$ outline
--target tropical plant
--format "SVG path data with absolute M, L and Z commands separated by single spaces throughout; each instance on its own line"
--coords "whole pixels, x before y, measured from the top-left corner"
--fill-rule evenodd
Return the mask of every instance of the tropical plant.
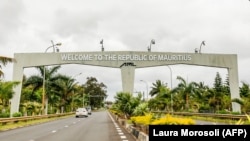
M 129 93 L 124 92 L 120 92 L 116 94 L 114 98 L 115 98 L 115 103 L 114 103 L 112 108 L 115 110 L 120 111 L 122 114 L 123 112 L 124 118 L 129 119 L 132 115 L 136 107 L 140 104 L 142 96 L 134 97 Z
M 11 63 L 15 60 L 13 58 L 2 56 L 0 56 L 0 78 L 3 77 L 4 77 L 4 72 L 1 70 L 3 65 L 4 66 L 5 66 L 9 63 Z
M 142 102 L 144 103 L 140 103 L 134 110 L 132 114 L 134 116 L 140 116 L 144 115 L 149 112 L 148 105 L 148 103 L 146 102 Z
M 45 105 L 46 111 L 45 109 L 45 114 L 47 114 L 48 103 L 51 98 L 54 98 L 53 94 L 55 94 L 53 87 L 54 86 L 54 82 L 59 79 L 64 79 L 61 75 L 57 75 L 57 71 L 62 67 L 60 66 L 53 66 L 49 68 L 50 67 L 39 66 L 40 67 L 36 67 L 40 74 L 41 75 L 33 75 L 28 78 L 27 79 L 24 83 L 23 86 L 26 87 L 31 87 L 32 89 L 32 94 L 33 96 L 35 92 L 42 88 L 43 88 L 43 84 L 44 76 L 45 74 L 45 85 L 44 89 L 45 97 Z
M 197 84 L 196 82 L 192 82 L 188 83 L 185 79 L 180 76 L 177 76 L 177 80 L 181 81 L 180 82 L 177 87 L 172 90 L 172 93 L 177 93 L 181 95 L 184 100 L 185 98 L 185 109 L 188 110 L 189 108 L 189 98 L 192 97 L 193 97 L 193 94 L 194 96 L 196 90 Z
M 3 106 L 2 109 L 0 109 L 1 110 L 6 110 L 6 108 L 10 105 L 9 100 L 13 98 L 14 94 L 13 88 L 19 84 L 21 82 L 14 81 L 10 81 L 4 82 L 0 81 L 0 104 Z
M 54 94 L 52 95 L 56 95 L 58 97 L 59 103 L 58 103 L 62 113 L 63 112 L 66 110 L 68 112 L 72 110 L 73 108 L 71 104 L 73 97 L 78 93 L 74 93 L 78 91 L 77 86 L 78 88 L 77 82 L 74 81 L 76 80 L 70 77 L 65 76 L 67 75 L 61 75 L 57 77 L 61 79 L 58 79 L 52 84 L 54 91 L 53 90 Z M 52 98 L 51 100 L 53 100 Z
M 159 80 L 156 80 L 156 82 L 152 84 L 154 86 L 150 88 L 152 88 L 152 89 L 149 93 L 152 97 L 156 95 L 160 94 L 160 92 L 164 91 L 162 90 L 166 88 L 166 86 L 163 81 Z

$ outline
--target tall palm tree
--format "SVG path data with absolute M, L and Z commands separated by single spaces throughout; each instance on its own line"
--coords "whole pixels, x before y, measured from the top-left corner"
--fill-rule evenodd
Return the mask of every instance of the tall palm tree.
M 78 89 L 80 91 L 78 88 L 78 83 L 74 81 L 76 80 L 72 78 L 65 75 L 61 75 L 58 80 L 55 81 L 55 83 L 53 83 L 53 87 L 55 95 L 59 98 L 59 105 L 57 105 L 61 107 L 61 112 L 64 112 L 65 109 L 68 111 L 74 109 L 71 107 L 65 107 L 73 104 L 70 103 L 74 100 L 73 99 L 74 96 L 79 94 L 82 95 L 82 93 L 78 93 Z M 49 100 L 53 100 L 52 98 Z M 70 109 L 66 109 L 67 108 L 71 108 Z
M 208 86 L 203 83 L 205 82 L 200 82 L 196 84 L 197 88 L 194 94 L 193 99 L 196 103 L 197 108 L 200 109 L 198 108 L 203 107 L 207 105 L 208 105 L 208 97 L 207 97 L 209 93 L 209 88 Z
M 189 108 L 189 98 L 194 94 L 196 89 L 197 83 L 193 82 L 189 83 L 183 78 L 181 76 L 177 76 L 177 80 L 181 81 L 180 82 L 177 87 L 172 90 L 172 93 L 177 93 L 181 94 L 183 99 L 185 99 L 185 109 L 188 110 Z
M 0 78 L 5 76 L 4 75 L 4 74 L 2 70 L 1 69 L 2 69 L 2 65 L 5 66 L 9 63 L 11 63 L 15 60 L 13 58 L 1 56 L 0 57 Z
M 46 111 L 45 111 L 47 114 L 48 103 L 48 99 L 50 95 L 50 94 L 54 94 L 53 89 L 53 84 L 56 80 L 61 79 L 62 79 L 62 76 L 60 75 L 56 75 L 58 70 L 59 70 L 61 66 L 54 66 L 50 68 L 46 67 L 45 70 L 43 66 L 40 66 L 35 68 L 39 69 L 38 70 L 40 74 L 41 75 L 34 75 L 30 76 L 24 84 L 25 88 L 26 87 L 31 85 L 33 88 L 32 94 L 33 93 L 39 89 L 41 89 L 43 85 L 43 76 L 45 73 L 45 95 L 46 107 Z

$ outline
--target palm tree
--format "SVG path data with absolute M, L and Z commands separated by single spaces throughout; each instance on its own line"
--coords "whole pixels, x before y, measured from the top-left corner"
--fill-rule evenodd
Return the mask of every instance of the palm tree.
M 4 66 L 6 66 L 8 63 L 12 63 L 14 60 L 13 58 L 10 58 L 10 57 L 4 57 L 4 56 L 0 56 L 0 79 L 1 77 L 4 77 L 4 74 L 3 71 L 1 70 L 2 69 L 2 65 Z M 3 64 L 1 65 L 1 64 Z
M 18 85 L 20 83 L 15 81 L 14 82 L 10 81 L 11 82 L 1 82 L 0 80 L 0 103 L 3 107 L 3 109 L 4 109 L 9 106 L 9 101 L 12 97 L 13 98 L 14 93 L 13 88 L 14 87 Z
M 28 78 L 26 82 L 24 82 L 24 86 L 26 87 L 28 86 L 32 86 L 33 90 L 32 89 L 32 93 L 34 93 L 38 90 L 42 88 L 43 84 L 43 76 L 45 73 L 45 93 L 46 109 L 45 114 L 47 114 L 48 102 L 49 98 L 53 93 L 54 95 L 53 89 L 54 91 L 53 86 L 54 82 L 59 79 L 62 79 L 62 76 L 60 75 L 56 75 L 57 71 L 59 70 L 61 66 L 54 66 L 50 68 L 47 68 L 46 66 L 45 70 L 43 66 L 40 66 L 35 68 L 39 69 L 38 70 L 40 74 L 41 75 L 33 75 Z
M 130 93 L 124 92 L 120 92 L 116 94 L 114 98 L 115 98 L 115 103 L 113 104 L 113 108 L 114 108 L 119 111 L 123 113 L 124 114 L 124 118 L 129 119 L 130 119 L 130 118 L 134 111 L 136 107 L 140 104 L 141 100 L 141 95 L 140 95 L 137 97 L 133 97 Z
M 196 90 L 197 83 L 193 82 L 189 83 L 182 78 L 183 77 L 177 76 L 177 80 L 181 81 L 180 82 L 178 85 L 178 87 L 177 87 L 172 90 L 172 93 L 177 93 L 181 94 L 183 99 L 185 99 L 185 109 L 188 110 L 189 108 L 189 99 L 195 92 L 195 88 Z
M 209 88 L 208 86 L 203 83 L 205 82 L 200 82 L 196 84 L 197 89 L 196 90 L 193 95 L 193 100 L 195 104 L 196 102 L 196 105 L 195 105 L 198 111 L 200 108 L 204 110 L 204 107 L 208 107 L 208 97 L 207 97 L 209 93 Z
M 68 107 L 65 106 L 69 105 L 73 105 L 70 103 L 73 101 L 73 97 L 74 97 L 79 94 L 82 95 L 82 93 L 78 93 L 77 91 L 79 90 L 80 92 L 80 89 L 78 89 L 78 85 L 76 81 L 75 83 L 75 79 L 72 78 L 65 75 L 61 75 L 58 80 L 55 81 L 55 83 L 53 83 L 54 95 L 56 95 L 59 99 L 59 105 L 61 108 L 61 112 L 64 112 L 64 109 Z M 72 110 L 74 108 L 70 107 L 69 108 L 71 109 L 66 109 L 66 111 Z M 52 100 L 54 99 L 49 99 Z
M 160 80 L 156 80 L 156 81 L 157 82 L 153 83 L 153 87 L 151 87 L 152 89 L 149 93 L 152 97 L 156 95 L 160 94 L 161 91 L 166 88 L 166 85 L 164 84 L 165 83 Z

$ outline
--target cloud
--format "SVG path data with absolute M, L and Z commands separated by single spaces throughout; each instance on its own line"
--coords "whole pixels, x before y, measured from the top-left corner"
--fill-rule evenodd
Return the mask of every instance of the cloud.
M 25 10 L 22 1 L 18 0 L 9 1 L 7 0 L 1 0 L 0 3 L 0 20 L 1 18 L 0 26 L 0 30 L 2 34 L 0 34 L 0 44 L 2 45 L 6 44 L 6 42 L 14 37 L 17 32 L 23 25 L 24 24 L 21 18 L 21 17 Z M 13 4 L 14 3 L 16 4 Z
M 159 52 L 194 52 L 195 48 L 199 48 L 202 41 L 206 41 L 206 45 L 201 48 L 202 53 L 231 54 L 237 54 L 238 58 L 239 74 L 239 81 L 243 80 L 250 83 L 248 75 L 249 67 L 250 23 L 250 3 L 246 0 L 186 0 L 128 0 L 124 1 L 116 0 L 74 0 L 70 1 L 66 0 L 60 0 L 60 2 L 44 0 L 40 1 L 0 0 L 0 16 L 1 20 L 0 25 L 0 43 L 2 55 L 12 56 L 16 53 L 25 52 L 44 52 L 47 47 L 51 46 L 51 39 L 56 43 L 61 41 L 60 52 L 101 51 L 100 39 L 103 39 L 105 51 L 146 51 L 151 39 L 155 39 L 156 44 L 152 46 L 152 51 Z M 81 71 L 87 76 L 95 76 L 101 81 L 108 85 L 108 92 L 113 94 L 117 91 L 122 89 L 120 71 L 115 69 L 88 66 L 74 65 L 73 70 L 71 65 L 62 68 L 60 72 L 74 76 Z M 176 76 L 179 75 L 191 81 L 203 81 L 211 86 L 217 70 L 221 73 L 224 78 L 227 73 L 225 69 L 180 65 L 171 65 L 173 72 L 173 85 L 177 86 Z M 147 80 L 150 86 L 157 79 L 163 79 L 163 81 L 169 83 L 169 71 L 167 67 L 162 67 L 146 68 L 136 70 L 135 83 L 135 89 L 145 91 L 145 84 L 137 80 L 142 79 Z M 12 65 L 8 65 L 4 69 L 6 73 L 6 79 L 11 79 L 12 75 Z M 24 71 L 30 74 L 35 73 L 33 69 Z M 204 74 L 209 75 L 204 78 Z

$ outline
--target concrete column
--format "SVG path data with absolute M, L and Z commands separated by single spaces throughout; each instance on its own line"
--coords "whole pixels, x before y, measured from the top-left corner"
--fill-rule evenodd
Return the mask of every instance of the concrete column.
M 230 90 L 231 96 L 231 100 L 234 99 L 240 99 L 239 89 L 239 85 L 237 84 L 239 84 L 238 75 L 238 71 L 237 67 L 232 67 L 234 68 L 228 68 L 229 80 Z M 235 112 L 240 112 L 241 114 L 241 108 L 240 104 L 236 103 L 237 102 L 232 102 L 232 111 Z
M 122 83 L 123 92 L 128 92 L 132 94 L 133 94 L 134 88 L 134 80 L 135 70 L 135 66 L 124 66 L 122 67 L 121 67 Z
M 19 112 L 20 99 L 21 95 L 22 84 L 23 76 L 23 68 L 22 66 L 18 66 L 14 64 L 13 75 L 13 81 L 17 81 L 21 83 L 19 84 L 15 87 L 14 86 L 13 92 L 14 90 L 14 95 L 12 99 L 11 100 L 11 106 L 10 113 L 10 117 L 12 117 L 12 113 L 13 114 L 17 112 Z

